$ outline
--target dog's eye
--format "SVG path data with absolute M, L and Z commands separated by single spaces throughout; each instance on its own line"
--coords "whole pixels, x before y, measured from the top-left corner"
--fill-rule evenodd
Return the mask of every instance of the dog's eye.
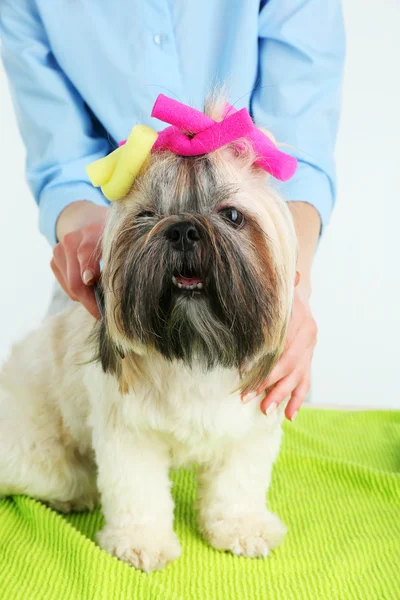
M 155 213 L 151 211 L 143 211 L 139 213 L 138 212 L 137 218 L 152 218 L 156 216 L 156 213 Z
M 224 219 L 228 220 L 231 224 L 237 227 L 241 226 L 244 222 L 244 215 L 233 207 L 226 207 L 220 211 L 220 213 Z

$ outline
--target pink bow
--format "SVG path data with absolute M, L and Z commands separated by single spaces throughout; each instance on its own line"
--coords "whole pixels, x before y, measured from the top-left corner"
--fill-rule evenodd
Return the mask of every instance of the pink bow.
M 255 164 L 271 174 L 279 180 L 286 181 L 294 175 L 297 165 L 297 159 L 279 150 L 268 136 L 256 127 L 246 109 L 236 110 L 231 104 L 226 104 L 223 121 L 217 122 L 199 111 L 170 98 L 160 94 L 154 105 L 151 116 L 170 124 L 170 126 L 159 132 L 158 137 L 153 146 L 151 151 L 164 150 L 169 150 L 177 154 L 185 156 L 196 156 L 212 152 L 241 138 L 247 139 L 251 144 L 257 156 Z

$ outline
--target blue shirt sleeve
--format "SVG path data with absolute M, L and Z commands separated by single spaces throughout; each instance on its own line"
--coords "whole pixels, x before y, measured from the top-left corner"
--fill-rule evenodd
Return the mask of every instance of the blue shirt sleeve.
M 271 130 L 276 139 L 289 145 L 288 151 L 299 159 L 298 171 L 291 180 L 279 186 L 286 200 L 307 202 L 314 206 L 320 215 L 322 228 L 326 225 L 332 211 L 335 198 L 336 183 L 334 157 L 334 147 L 338 126 L 345 47 L 344 28 L 340 0 L 264 0 L 261 4 L 259 19 L 259 77 L 252 101 L 252 113 L 257 124 Z
M 101 205 L 108 205 L 100 191 L 91 186 L 85 172 L 85 165 L 107 154 L 110 150 L 107 140 L 98 134 L 83 100 L 58 65 L 50 49 L 42 23 L 34 7 L 35 3 L 28 0 L 1 0 L 0 11 L 0 30 L 2 57 L 8 77 L 19 126 L 27 151 L 27 179 L 40 210 L 40 228 L 51 244 L 57 243 L 55 230 L 57 219 L 63 208 L 72 202 L 85 199 Z

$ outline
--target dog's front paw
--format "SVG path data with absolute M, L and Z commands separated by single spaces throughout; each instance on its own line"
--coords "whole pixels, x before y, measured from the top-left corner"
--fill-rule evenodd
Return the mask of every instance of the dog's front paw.
M 265 557 L 281 543 L 286 532 L 286 528 L 275 514 L 265 511 L 264 513 L 256 514 L 241 515 L 236 517 L 227 517 L 206 522 L 202 528 L 205 536 L 211 545 L 218 550 L 227 550 L 236 555 L 241 555 L 247 557 Z
M 148 573 L 155 570 L 161 570 L 170 562 L 176 559 L 180 556 L 181 550 L 179 542 L 173 530 L 166 530 L 165 527 L 135 525 L 124 528 L 116 528 L 106 525 L 97 535 L 97 539 L 100 546 L 109 553 L 114 556 L 135 567 Z

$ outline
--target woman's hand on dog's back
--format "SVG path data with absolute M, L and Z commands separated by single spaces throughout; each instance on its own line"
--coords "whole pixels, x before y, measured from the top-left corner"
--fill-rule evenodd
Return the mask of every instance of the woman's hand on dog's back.
M 77 201 L 67 206 L 60 215 L 57 222 L 57 239 L 60 240 L 53 250 L 53 257 L 51 261 L 51 267 L 55 276 L 64 290 L 72 300 L 81 302 L 90 313 L 96 318 L 101 318 L 92 286 L 100 276 L 101 239 L 109 208 L 98 206 L 88 201 Z

